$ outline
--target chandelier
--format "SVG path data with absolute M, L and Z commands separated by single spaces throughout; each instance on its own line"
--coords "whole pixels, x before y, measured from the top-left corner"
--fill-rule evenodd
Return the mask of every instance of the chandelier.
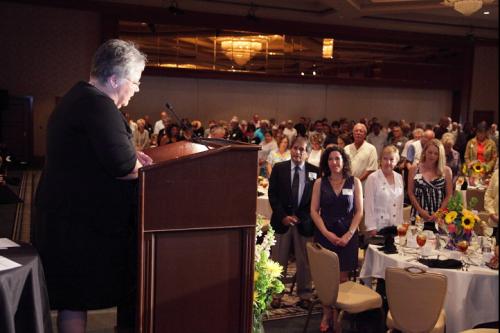
M 452 7 L 457 11 L 466 16 L 470 16 L 471 15 L 477 11 L 482 8 L 483 4 L 489 4 L 493 3 L 494 0 L 444 0 L 444 4 Z
M 224 37 L 220 38 L 221 42 L 221 47 L 225 55 L 231 60 L 235 62 L 238 66 L 243 66 L 252 58 L 262 50 L 263 46 L 266 41 L 264 37 L 258 36 L 248 36 L 244 37 Z

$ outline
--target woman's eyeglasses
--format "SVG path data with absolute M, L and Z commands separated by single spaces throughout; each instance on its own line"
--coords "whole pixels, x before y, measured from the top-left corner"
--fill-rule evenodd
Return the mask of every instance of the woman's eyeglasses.
M 141 83 L 140 81 L 133 81 L 127 78 L 124 79 L 132 83 L 133 84 L 134 84 L 138 89 Z

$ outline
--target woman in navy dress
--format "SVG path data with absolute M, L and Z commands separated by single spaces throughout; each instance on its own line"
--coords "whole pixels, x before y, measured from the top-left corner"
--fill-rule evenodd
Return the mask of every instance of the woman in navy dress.
M 335 146 L 326 149 L 321 156 L 320 169 L 322 177 L 316 180 L 313 189 L 311 204 L 311 215 L 316 227 L 314 240 L 326 248 L 336 253 L 339 257 L 340 271 L 340 283 L 348 281 L 348 273 L 357 268 L 358 245 L 357 229 L 362 217 L 363 207 L 362 187 L 359 179 L 351 175 L 350 160 L 343 148 Z M 336 312 L 329 307 L 323 305 L 323 317 L 321 323 L 320 330 L 326 332 L 329 328 L 329 323 L 332 316 L 336 317 Z

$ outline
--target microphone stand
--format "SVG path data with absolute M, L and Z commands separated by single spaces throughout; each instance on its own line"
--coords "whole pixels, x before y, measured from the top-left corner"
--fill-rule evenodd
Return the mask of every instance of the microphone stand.
M 179 124 L 181 128 L 181 130 L 185 130 L 185 126 L 178 116 L 175 112 L 173 107 L 167 102 L 166 101 L 165 106 L 171 113 Z M 203 145 L 209 150 L 213 149 L 213 148 L 209 146 L 205 143 L 204 144 L 203 139 L 195 136 L 192 136 L 188 141 L 199 144 Z

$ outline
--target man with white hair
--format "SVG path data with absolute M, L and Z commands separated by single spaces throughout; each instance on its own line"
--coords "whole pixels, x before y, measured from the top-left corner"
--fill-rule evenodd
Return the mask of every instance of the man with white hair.
M 243 140 L 244 136 L 243 133 L 239 126 L 239 120 L 237 116 L 233 116 L 230 122 L 231 129 L 230 130 L 230 137 L 229 135 L 230 140 L 237 141 L 245 141 Z
M 375 147 L 365 140 L 367 133 L 367 129 L 365 125 L 361 123 L 357 123 L 353 129 L 353 134 L 354 142 L 346 146 L 345 150 L 351 160 L 352 175 L 358 178 L 363 182 L 370 174 L 378 169 L 378 162 L 377 151 Z
M 411 165 L 417 165 L 420 160 L 421 155 L 423 148 L 427 142 L 435 138 L 435 134 L 433 130 L 429 129 L 428 129 L 424 131 L 422 136 L 421 136 L 420 140 L 413 142 L 408 148 L 406 159 L 407 161 L 410 165 L 407 164 L 408 168 Z
M 412 139 L 408 140 L 405 144 L 403 150 L 400 156 L 406 159 L 408 150 L 408 147 L 413 143 L 420 140 L 420 139 L 423 134 L 423 129 L 421 128 L 415 128 L 412 132 Z
M 166 112 L 164 111 L 163 110 L 160 114 L 160 120 L 156 121 L 154 127 L 153 134 L 154 134 L 158 135 L 160 131 L 161 130 L 165 128 L 167 123 L 168 123 L 168 116 Z

